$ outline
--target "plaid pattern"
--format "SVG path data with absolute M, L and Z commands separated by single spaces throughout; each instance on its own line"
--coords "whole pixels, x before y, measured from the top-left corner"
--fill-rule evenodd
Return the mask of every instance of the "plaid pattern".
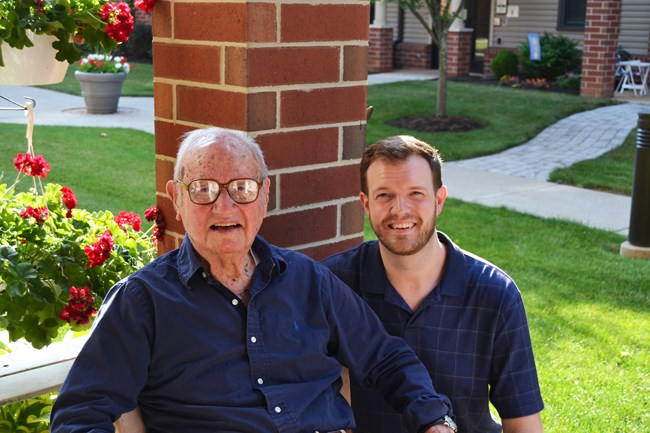
M 388 281 L 381 261 L 377 242 L 367 242 L 355 248 L 328 258 L 324 262 L 332 271 L 364 298 L 381 319 L 389 333 L 404 338 L 414 350 L 429 371 L 436 390 L 451 399 L 459 430 L 465 433 L 501 432 L 501 427 L 490 414 L 489 401 L 493 404 L 502 418 L 515 418 L 540 412 L 543 407 L 524 306 L 519 289 L 505 273 L 493 265 L 460 249 L 443 233 L 438 232 L 439 237 L 448 247 L 447 265 L 442 280 L 414 313 Z M 352 400 L 357 426 L 354 433 L 393 433 L 405 431 L 400 415 L 387 405 L 376 391 L 364 388 L 351 379 Z

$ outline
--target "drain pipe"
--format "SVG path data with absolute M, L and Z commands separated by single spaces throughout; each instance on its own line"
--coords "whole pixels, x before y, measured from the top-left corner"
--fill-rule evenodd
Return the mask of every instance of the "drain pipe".
M 650 259 L 650 113 L 639 113 L 637 129 L 637 139 L 634 174 L 629 232 L 628 233 L 628 241 L 621 244 L 620 255 L 628 257 Z

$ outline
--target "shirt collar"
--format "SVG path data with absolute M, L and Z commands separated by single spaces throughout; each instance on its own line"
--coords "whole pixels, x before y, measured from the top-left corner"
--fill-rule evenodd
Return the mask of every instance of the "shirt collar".
M 286 260 L 280 255 L 278 250 L 258 235 L 254 241 L 252 249 L 260 261 L 257 266 L 261 267 L 262 274 L 266 280 L 270 279 L 274 271 L 279 275 L 285 272 L 287 265 Z M 190 281 L 197 272 L 205 270 L 202 262 L 198 254 L 194 248 L 188 235 L 186 234 L 178 253 L 177 262 L 177 267 L 180 280 L 187 288 L 191 288 Z
M 466 270 L 465 253 L 443 232 L 437 231 L 438 239 L 448 247 L 448 251 L 447 258 L 443 275 L 439 284 L 440 294 L 451 296 L 463 296 L 466 286 L 467 274 Z M 378 241 L 369 243 L 367 254 L 362 258 L 369 263 L 361 263 L 360 269 L 363 269 L 360 279 L 361 291 L 367 293 L 372 293 L 381 294 L 386 293 L 387 288 L 390 286 L 382 260 Z
M 451 296 L 463 296 L 465 292 L 467 284 L 467 268 L 465 252 L 459 248 L 445 233 L 438 231 L 438 237 L 440 241 L 448 247 L 447 259 L 441 280 L 439 284 L 441 294 Z

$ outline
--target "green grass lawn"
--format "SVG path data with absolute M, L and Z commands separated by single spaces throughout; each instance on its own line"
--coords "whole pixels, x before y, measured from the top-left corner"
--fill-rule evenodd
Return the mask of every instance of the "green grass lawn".
M 144 96 L 153 97 L 153 65 L 146 63 L 137 63 L 129 62 L 132 68 L 123 84 L 122 93 L 123 96 Z M 58 84 L 38 86 L 39 87 L 75 95 L 81 95 L 80 85 L 73 75 L 77 65 L 72 64 L 67 71 L 66 76 L 62 82 Z
M 579 162 L 569 167 L 554 170 L 548 178 L 553 182 L 572 185 L 584 188 L 599 190 L 631 196 L 634 176 L 634 164 L 636 152 L 636 128 L 627 137 L 622 145 L 596 158 Z
M 406 82 L 369 86 L 368 104 L 376 108 L 367 126 L 367 142 L 371 143 L 390 135 L 408 134 L 414 135 L 439 149 L 444 160 L 451 161 L 495 153 L 530 140 L 546 127 L 571 114 L 611 104 L 610 100 L 594 98 L 583 98 L 572 95 L 550 92 L 527 90 L 459 82 L 448 82 L 447 115 L 468 117 L 481 122 L 486 128 L 465 132 L 431 133 L 410 131 L 389 126 L 389 122 L 398 118 L 431 114 L 435 112 L 437 81 L 411 81 Z
M 79 202 L 77 206 L 90 210 L 109 210 L 116 213 L 122 210 L 136 212 L 142 215 L 147 208 L 155 204 L 155 173 L 154 136 L 145 132 L 127 129 L 51 126 L 36 126 L 34 130 L 34 145 L 36 154 L 42 154 L 51 166 L 46 182 L 58 183 L 70 187 L 76 194 Z M 17 173 L 13 165 L 13 159 L 19 152 L 26 153 L 25 126 L 18 124 L 3 124 L 0 128 L 0 156 L 0 171 L 3 175 L 2 183 L 13 184 Z M 20 185 L 23 189 L 32 186 L 31 178 L 24 178 Z
M 487 258 L 508 272 L 518 283 L 526 304 L 546 408 L 543 418 L 547 432 L 573 431 L 580 432 L 603 432 L 617 424 L 616 431 L 650 431 L 650 335 L 647 331 L 650 320 L 650 261 L 630 260 L 619 255 L 619 246 L 625 239 L 621 236 L 568 222 L 548 220 L 499 209 L 491 209 L 450 199 L 440 218 L 440 229 L 446 232 L 462 247 Z

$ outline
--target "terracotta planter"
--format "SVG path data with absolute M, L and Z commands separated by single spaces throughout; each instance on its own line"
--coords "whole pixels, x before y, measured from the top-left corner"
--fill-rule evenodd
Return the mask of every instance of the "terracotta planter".
M 94 73 L 75 71 L 75 78 L 79 81 L 87 112 L 91 114 L 107 114 L 116 113 L 122 88 L 123 82 L 127 75 L 125 72 L 115 73 Z
M 43 35 L 31 35 L 30 39 L 35 43 L 33 47 L 21 49 L 16 49 L 11 47 L 6 43 L 1 44 L 2 55 L 5 66 L 0 68 L 0 84 L 5 85 L 36 85 L 53 84 L 61 82 L 64 78 L 69 65 L 67 62 L 60 62 L 55 59 L 56 51 L 52 46 L 52 42 L 56 41 L 55 36 Z

